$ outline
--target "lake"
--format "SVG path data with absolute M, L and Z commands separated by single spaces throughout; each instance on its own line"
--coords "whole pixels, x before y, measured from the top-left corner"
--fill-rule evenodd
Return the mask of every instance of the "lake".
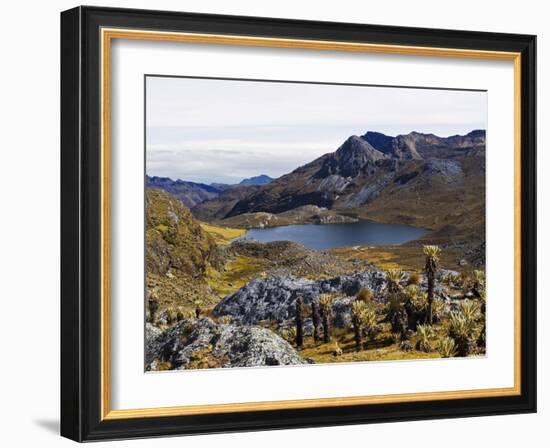
M 317 250 L 323 250 L 336 247 L 362 245 L 382 245 L 401 244 L 421 237 L 429 231 L 421 228 L 398 224 L 385 224 L 366 220 L 352 223 L 324 224 L 310 224 L 292 225 L 259 229 L 250 229 L 242 238 L 252 238 L 262 242 L 280 241 L 284 240 L 299 243 L 309 248 Z

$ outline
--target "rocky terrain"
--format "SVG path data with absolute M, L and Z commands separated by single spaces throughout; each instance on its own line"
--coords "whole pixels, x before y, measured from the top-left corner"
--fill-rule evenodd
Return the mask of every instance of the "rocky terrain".
M 154 292 L 162 306 L 189 308 L 198 296 L 206 304 L 215 304 L 228 289 L 238 289 L 243 283 L 259 275 L 297 275 L 303 277 L 334 276 L 372 267 L 366 260 L 345 260 L 327 253 L 314 251 L 299 244 L 287 241 L 280 241 L 263 244 L 249 239 L 232 240 L 238 234 L 229 229 L 201 224 L 179 200 L 160 189 L 148 188 L 146 194 L 146 284 L 148 295 Z
M 182 321 L 165 331 L 161 331 L 147 323 L 146 332 L 145 370 L 157 370 L 168 369 L 175 370 L 195 368 L 244 367 L 290 365 L 298 365 L 307 363 L 289 343 L 273 332 L 265 328 L 250 326 L 238 326 L 230 324 L 217 323 L 208 318 Z
M 193 212 L 201 219 L 223 225 L 254 227 L 306 223 L 364 218 L 382 222 L 394 222 L 432 229 L 439 242 L 454 240 L 480 243 L 484 240 L 485 192 L 485 131 L 477 130 L 462 136 L 443 138 L 430 134 L 413 133 L 392 137 L 376 132 L 368 132 L 361 136 L 350 136 L 334 153 L 329 153 L 269 183 L 250 190 L 226 191 L 215 198 L 204 201 L 194 207 Z M 303 213 L 309 207 L 317 207 L 318 211 Z
M 443 138 L 430 134 L 411 133 L 394 137 L 374 132 L 349 137 L 335 152 L 329 153 L 275 180 L 263 175 L 242 180 L 239 185 L 203 184 L 148 176 L 145 206 L 146 218 L 146 370 L 215 368 L 438 357 L 467 356 L 485 353 L 485 305 L 484 282 L 485 248 L 485 131 L 473 131 L 466 135 Z M 261 243 L 242 236 L 246 229 L 298 224 L 352 223 L 359 219 L 414 225 L 432 230 L 424 238 L 401 245 L 340 247 L 318 252 L 288 240 Z
M 215 221 L 221 225 L 243 228 L 247 229 L 252 228 L 261 228 L 281 226 L 295 224 L 319 224 L 342 223 L 356 222 L 357 218 L 340 214 L 326 208 L 313 205 L 304 205 L 285 212 L 276 214 L 265 212 L 246 213 L 221 220 Z M 203 204 L 204 208 L 213 201 L 209 201 Z
M 306 305 L 319 298 L 320 294 L 336 294 L 343 298 L 357 295 L 361 289 L 367 288 L 379 295 L 385 285 L 384 274 L 378 271 L 371 271 L 358 273 L 351 275 L 319 280 L 311 280 L 289 276 L 253 280 L 234 293 L 224 298 L 212 311 L 215 316 L 231 315 L 235 322 L 248 325 L 267 320 L 280 323 L 294 319 L 296 298 L 301 297 Z M 332 305 L 335 311 L 342 308 L 337 301 Z M 338 321 L 349 320 L 336 317 Z

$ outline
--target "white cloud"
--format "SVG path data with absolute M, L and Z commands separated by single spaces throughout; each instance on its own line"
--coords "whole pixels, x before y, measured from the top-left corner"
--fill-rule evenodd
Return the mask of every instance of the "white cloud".
M 486 96 L 485 92 L 452 91 L 400 88 L 305 84 L 148 77 L 147 85 L 147 173 L 203 182 L 230 182 L 262 173 L 277 177 L 326 153 L 334 151 L 351 134 L 362 134 L 369 130 L 378 131 L 393 135 L 417 131 L 442 135 L 463 134 L 473 129 L 486 127 Z

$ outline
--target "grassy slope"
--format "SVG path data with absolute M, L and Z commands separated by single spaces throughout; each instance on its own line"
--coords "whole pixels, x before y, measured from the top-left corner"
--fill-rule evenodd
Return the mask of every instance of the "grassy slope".
M 223 227 L 205 223 L 199 223 L 202 229 L 213 237 L 217 244 L 225 245 L 230 244 L 231 240 L 239 237 L 245 234 L 247 230 L 242 229 Z
M 206 280 L 214 295 L 221 299 L 227 295 L 239 289 L 262 272 L 265 264 L 262 260 L 252 257 L 240 255 L 236 255 L 227 262 L 223 268 L 219 270 L 212 268 L 207 270 Z M 229 245 L 232 240 L 245 234 L 247 230 L 224 227 L 205 223 L 201 223 L 201 228 L 211 235 L 215 240 L 217 244 L 224 246 Z
M 411 244 L 397 245 L 375 246 L 359 246 L 335 248 L 330 250 L 330 254 L 346 260 L 364 260 L 373 264 L 383 270 L 394 269 L 398 269 L 406 271 L 423 271 L 425 263 L 425 257 L 422 251 L 421 243 L 416 242 Z M 457 258 L 461 256 L 461 251 L 456 249 L 445 249 L 442 253 L 440 262 L 441 268 L 461 271 L 465 268 L 457 265 Z
M 198 222 L 181 202 L 163 191 L 156 189 L 147 189 L 146 194 L 146 259 L 147 267 L 146 284 L 149 291 L 154 290 L 158 296 L 161 308 L 175 308 L 185 310 L 193 309 L 195 300 L 200 299 L 206 307 L 215 305 L 219 299 L 228 293 L 238 289 L 261 270 L 261 262 L 241 257 L 232 258 L 222 250 L 232 239 L 244 234 L 245 230 L 221 227 Z

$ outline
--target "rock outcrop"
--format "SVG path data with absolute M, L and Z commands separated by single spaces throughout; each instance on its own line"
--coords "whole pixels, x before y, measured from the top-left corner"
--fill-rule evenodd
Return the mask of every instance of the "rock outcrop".
M 223 299 L 214 309 L 214 314 L 218 316 L 229 315 L 237 322 L 247 325 L 253 325 L 264 320 L 274 320 L 282 324 L 286 321 L 294 319 L 295 311 L 295 301 L 298 296 L 302 297 L 304 304 L 308 304 L 317 299 L 321 293 L 340 293 L 343 297 L 354 296 L 363 288 L 368 288 L 379 294 L 384 286 L 384 274 L 376 271 L 369 271 L 329 279 L 311 280 L 287 276 L 253 280 L 239 290 Z M 346 305 L 336 300 L 333 304 L 333 311 L 336 316 L 347 313 L 350 301 Z M 335 324 L 342 327 L 349 322 L 348 316 L 335 317 Z
M 293 365 L 308 364 L 290 344 L 269 329 L 251 326 L 241 326 L 233 324 L 220 324 L 207 317 L 196 320 L 185 320 L 160 333 L 149 325 L 146 331 L 145 370 L 155 370 L 163 363 L 169 363 L 172 370 L 181 370 L 195 368 L 256 367 L 261 366 Z
M 393 179 L 400 183 L 414 174 L 418 175 L 422 185 L 414 185 L 422 191 L 431 192 L 431 177 L 438 177 L 437 183 L 443 185 L 460 183 L 468 178 L 483 180 L 484 170 L 470 169 L 470 165 L 484 168 L 485 144 L 485 130 L 476 130 L 462 136 L 443 137 L 415 132 L 393 137 L 376 132 L 368 132 L 361 136 L 351 135 L 334 153 L 328 153 L 309 163 L 273 181 L 235 203 L 224 217 L 228 218 L 246 213 L 265 212 L 278 214 L 306 205 L 314 205 L 334 210 L 354 208 L 372 203 L 391 187 Z

